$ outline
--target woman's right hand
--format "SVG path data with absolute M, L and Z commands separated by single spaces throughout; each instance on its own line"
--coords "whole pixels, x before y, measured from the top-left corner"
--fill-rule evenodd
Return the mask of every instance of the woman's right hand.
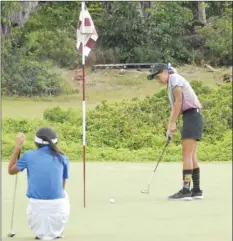
M 20 149 L 21 149 L 24 143 L 25 139 L 25 135 L 23 133 L 19 133 L 19 135 L 18 133 L 15 139 L 15 147 L 19 148 Z

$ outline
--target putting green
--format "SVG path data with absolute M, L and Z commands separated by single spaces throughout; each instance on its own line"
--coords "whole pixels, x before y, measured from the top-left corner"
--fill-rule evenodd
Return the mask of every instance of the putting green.
M 67 184 L 67 191 L 70 197 L 71 205 L 71 215 L 65 231 L 65 240 L 70 241 L 188 241 L 232 241 L 232 163 L 228 163 L 201 163 L 201 182 L 204 193 L 204 200 L 188 201 L 168 201 L 166 197 L 181 188 L 181 163 L 161 163 L 153 179 L 150 194 L 140 194 L 141 189 L 147 188 L 147 183 L 153 170 L 155 163 L 87 163 L 87 208 L 83 208 L 82 163 L 70 163 L 70 179 Z M 26 172 L 19 174 L 16 201 L 14 227 L 16 235 L 13 239 L 17 241 L 25 241 L 34 240 L 34 236 L 29 229 L 27 225 L 26 213 L 27 199 L 25 195 L 26 189 Z M 15 176 L 7 175 L 7 163 L 2 163 L 2 241 L 12 240 L 6 236 L 9 231 Z M 115 198 L 115 204 L 108 203 L 111 198 Z

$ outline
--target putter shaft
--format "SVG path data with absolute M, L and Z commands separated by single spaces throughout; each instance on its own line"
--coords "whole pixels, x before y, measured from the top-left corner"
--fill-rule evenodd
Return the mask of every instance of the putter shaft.
M 14 216 L 15 202 L 16 194 L 17 182 L 18 176 L 16 173 L 15 182 L 15 186 L 14 190 L 13 203 L 12 213 L 11 222 L 11 230 L 13 230 L 13 222 Z
M 171 140 L 171 136 L 169 135 L 166 142 L 165 146 L 161 154 L 154 170 L 153 171 L 153 172 L 150 178 L 148 183 L 148 187 L 146 191 L 145 190 L 141 192 L 144 193 L 149 193 L 151 182 L 155 173 L 155 171 L 156 171 L 159 164 L 168 145 Z

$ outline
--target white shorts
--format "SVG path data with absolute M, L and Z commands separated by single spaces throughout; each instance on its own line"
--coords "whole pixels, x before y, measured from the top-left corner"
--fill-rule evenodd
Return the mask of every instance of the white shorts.
M 49 200 L 29 199 L 27 211 L 28 223 L 31 230 L 39 239 L 44 240 L 52 240 L 58 237 L 62 236 L 65 226 L 68 221 L 69 216 L 70 212 L 70 207 L 69 198 L 66 192 L 65 198 L 61 199 Z

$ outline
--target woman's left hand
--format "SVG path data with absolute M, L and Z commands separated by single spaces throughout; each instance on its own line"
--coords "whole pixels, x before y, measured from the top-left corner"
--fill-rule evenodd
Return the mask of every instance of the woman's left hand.
M 168 135 L 169 133 L 172 137 L 173 135 L 176 130 L 176 123 L 174 122 L 170 122 L 168 125 L 168 130 L 167 128 Z

